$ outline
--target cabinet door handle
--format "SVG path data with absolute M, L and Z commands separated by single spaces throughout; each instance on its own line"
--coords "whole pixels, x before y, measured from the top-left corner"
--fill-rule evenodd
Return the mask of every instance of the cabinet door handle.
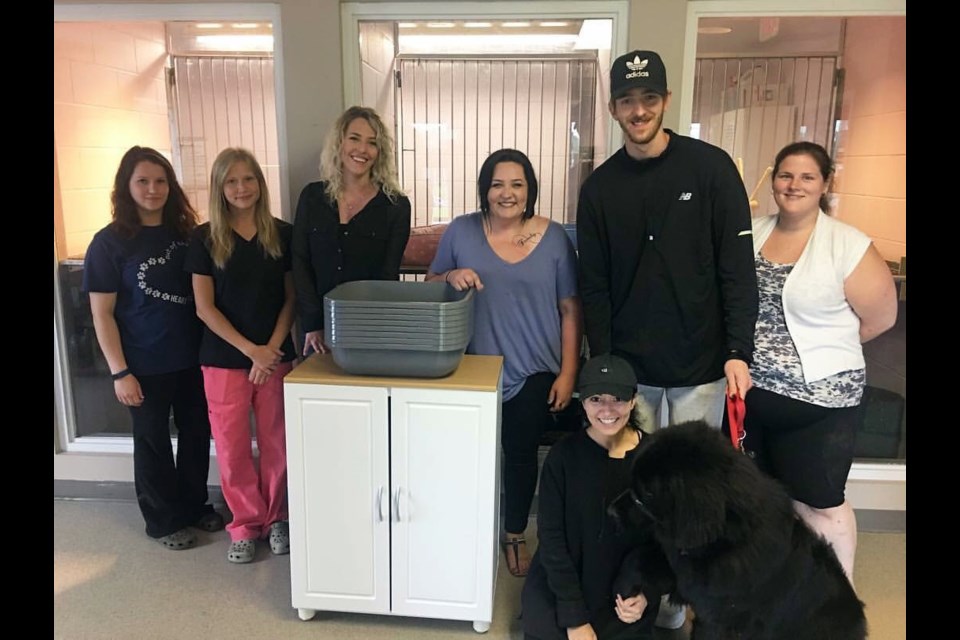
M 396 518 L 396 522 L 401 522 L 400 501 L 401 488 L 398 487 L 394 494 L 394 511 Z
M 378 488 L 376 500 L 377 520 L 379 522 L 383 522 L 384 519 L 383 514 L 383 503 L 382 505 L 384 488 L 382 485 Z

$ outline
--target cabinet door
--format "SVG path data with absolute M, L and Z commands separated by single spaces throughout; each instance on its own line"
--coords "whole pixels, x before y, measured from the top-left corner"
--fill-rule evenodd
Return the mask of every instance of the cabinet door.
M 290 555 L 292 598 L 294 608 L 376 613 L 389 613 L 390 586 L 389 565 L 388 402 L 387 389 L 309 384 L 286 383 L 285 398 L 291 549 Z
M 394 614 L 490 622 L 497 557 L 497 458 L 499 451 L 499 394 L 495 392 L 451 391 L 431 389 L 393 389 L 391 406 L 392 552 L 393 610 Z

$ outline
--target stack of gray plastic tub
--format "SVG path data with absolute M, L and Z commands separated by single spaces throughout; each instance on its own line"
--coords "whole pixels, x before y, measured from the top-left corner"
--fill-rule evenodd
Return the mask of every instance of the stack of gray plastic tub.
M 442 377 L 456 370 L 472 337 L 473 323 L 473 289 L 459 292 L 443 282 L 357 281 L 341 284 L 324 297 L 325 339 L 338 366 L 351 374 L 405 377 Z

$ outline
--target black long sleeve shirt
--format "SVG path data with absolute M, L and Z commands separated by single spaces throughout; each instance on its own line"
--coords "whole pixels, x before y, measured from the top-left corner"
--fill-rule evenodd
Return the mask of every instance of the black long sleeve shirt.
M 616 619 L 613 587 L 627 553 L 641 544 L 649 544 L 644 532 L 616 527 L 605 511 L 613 499 L 629 486 L 631 462 L 642 444 L 629 451 L 623 459 L 610 458 L 607 450 L 590 438 L 584 428 L 554 444 L 545 460 L 540 480 L 537 522 L 539 543 L 522 594 L 524 631 L 539 638 L 554 638 L 559 630 L 591 623 L 601 636 L 617 635 L 630 629 L 640 636 L 649 632 L 656 609 L 652 606 L 653 616 L 646 615 L 633 625 L 627 625 Z M 621 637 L 633 637 L 632 632 Z
M 664 387 L 692 386 L 720 379 L 728 353 L 733 349 L 752 358 L 758 298 L 751 232 L 751 216 L 747 195 L 733 161 L 722 149 L 668 130 L 671 139 L 661 156 L 637 161 L 622 148 L 586 179 L 580 194 L 577 223 L 581 294 L 588 342 L 592 355 L 614 352 L 632 363 L 641 384 Z
M 323 297 L 338 284 L 360 280 L 398 280 L 401 260 L 410 234 L 411 209 L 409 200 L 402 195 L 393 203 L 382 190 L 344 226 L 340 224 L 336 202 L 331 202 L 324 191 L 325 183 L 321 181 L 309 184 L 302 190 L 297 207 L 293 232 L 293 272 L 302 331 L 308 332 L 323 329 Z

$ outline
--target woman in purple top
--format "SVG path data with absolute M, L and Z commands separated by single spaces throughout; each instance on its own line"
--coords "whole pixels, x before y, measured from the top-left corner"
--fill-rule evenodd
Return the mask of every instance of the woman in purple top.
M 539 439 L 550 418 L 550 412 L 560 411 L 570 403 L 575 383 L 582 339 L 582 313 L 576 286 L 576 257 L 572 244 L 560 225 L 534 213 L 538 186 L 532 165 L 526 155 L 516 149 L 502 149 L 491 154 L 481 167 L 477 185 L 482 210 L 455 218 L 443 236 L 426 278 L 430 281 L 445 281 L 458 290 L 476 288 L 474 334 L 467 353 L 504 356 L 501 442 L 503 450 L 505 513 L 503 546 L 511 574 L 525 576 L 531 560 L 523 538 L 536 485 Z

